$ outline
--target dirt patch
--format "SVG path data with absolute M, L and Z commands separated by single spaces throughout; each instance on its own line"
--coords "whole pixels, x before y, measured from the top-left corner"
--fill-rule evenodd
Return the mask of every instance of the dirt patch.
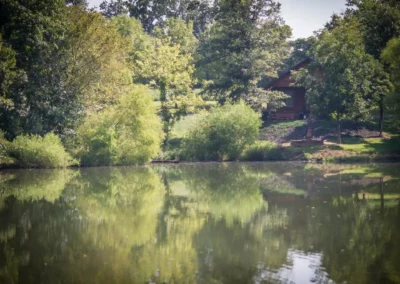
M 303 122 L 293 126 L 287 125 L 287 122 L 283 122 L 282 124 L 278 123 L 267 126 L 260 131 L 260 140 L 266 140 L 275 142 L 280 144 L 289 142 L 293 140 L 300 140 L 306 138 L 307 130 L 307 125 Z
M 293 140 L 300 140 L 306 138 L 308 126 L 304 121 L 291 122 L 293 123 L 285 122 L 280 122 L 271 124 L 267 126 L 260 131 L 260 140 L 269 140 L 280 144 L 287 143 Z M 366 123 L 361 123 L 346 121 L 342 125 L 342 131 L 341 133 L 343 137 L 356 138 L 373 138 L 379 136 L 379 131 L 373 128 L 376 126 Z M 312 124 L 313 132 L 313 139 L 319 140 L 332 139 L 336 138 L 336 127 L 335 123 L 328 121 L 317 121 Z

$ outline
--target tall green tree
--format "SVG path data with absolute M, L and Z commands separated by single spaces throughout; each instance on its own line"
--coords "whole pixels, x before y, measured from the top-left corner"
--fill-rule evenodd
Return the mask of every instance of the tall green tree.
M 290 42 L 290 55 L 284 61 L 284 65 L 282 66 L 282 70 L 286 70 L 294 66 L 298 63 L 305 59 L 310 58 L 308 57 L 312 56 L 311 52 L 313 45 L 317 42 L 317 38 L 313 36 L 312 36 L 308 38 L 300 38 Z
M 1 34 L 0 35 L 0 105 L 4 106 L 13 107 L 13 102 L 8 97 L 10 91 L 10 87 L 19 79 L 21 79 L 21 72 L 16 67 L 16 52 L 3 41 Z
M 51 131 L 60 134 L 70 133 L 77 126 L 88 110 L 97 110 L 103 108 L 105 104 L 115 103 L 119 94 L 123 91 L 124 86 L 132 83 L 129 68 L 127 68 L 128 58 L 125 39 L 120 35 L 113 25 L 98 13 L 93 11 L 87 11 L 85 5 L 68 5 L 63 1 L 30 1 L 13 0 L 0 3 L 2 16 L 0 22 L 3 38 L 15 52 L 15 67 L 23 72 L 23 80 L 13 84 L 8 89 L 7 98 L 14 103 L 12 107 L 0 106 L 1 118 L 0 127 L 5 130 L 9 139 L 23 132 L 43 135 Z
M 154 37 L 145 32 L 138 20 L 124 16 L 119 16 L 112 19 L 120 32 L 127 40 L 131 42 L 131 49 L 130 56 L 132 63 L 132 69 L 133 79 L 135 83 L 140 83 L 147 84 L 154 88 L 158 89 L 160 94 L 161 109 L 160 113 L 164 123 L 164 130 L 166 134 L 166 141 L 168 140 L 169 134 L 174 122 L 187 112 L 187 110 L 199 101 L 192 91 L 194 66 L 192 55 L 189 51 L 194 48 L 191 45 L 192 39 L 190 26 L 184 26 L 184 32 L 180 29 L 182 27 L 180 20 L 176 20 L 181 24 L 168 26 L 165 30 L 160 28 L 157 32 L 158 37 Z M 178 30 L 172 29 L 177 26 Z M 186 36 L 190 37 L 189 41 Z
M 382 53 L 382 59 L 389 67 L 391 75 L 391 79 L 395 88 L 392 93 L 388 96 L 387 101 L 388 106 L 397 113 L 400 113 L 400 38 L 392 38 L 388 43 L 386 47 Z
M 363 39 L 359 31 L 358 21 L 354 20 L 343 20 L 337 27 L 330 31 L 327 30 L 323 32 L 314 48 L 313 53 L 316 60 L 305 70 L 301 70 L 297 75 L 297 82 L 306 88 L 308 100 L 312 108 L 313 113 L 320 116 L 334 120 L 337 125 L 337 131 L 338 143 L 341 143 L 341 121 L 344 119 L 365 119 L 370 113 L 374 106 L 374 100 L 378 102 L 382 95 L 387 92 L 391 85 L 382 74 L 382 66 L 370 55 L 365 52 L 363 43 Z
M 348 0 L 349 9 L 346 14 L 356 16 L 360 23 L 360 30 L 364 39 L 366 48 L 366 52 L 372 55 L 377 59 L 379 59 L 382 51 L 386 46 L 389 40 L 396 36 L 400 36 L 400 2 L 397 0 Z
M 100 13 L 92 11 L 87 11 L 79 7 L 72 7 L 67 10 L 67 21 L 68 29 L 66 33 L 65 51 L 66 65 L 64 71 L 64 83 L 66 88 L 79 96 L 79 99 L 86 112 L 98 111 L 105 107 L 116 103 L 120 94 L 125 93 L 132 83 L 130 68 L 129 55 L 130 48 L 128 46 L 129 42 L 122 36 L 113 23 L 104 18 Z
M 10 138 L 22 132 L 41 134 L 51 131 L 62 132 L 66 128 L 72 127 L 78 115 L 81 110 L 77 101 L 76 94 L 64 88 L 62 79 L 64 70 L 59 66 L 64 64 L 63 52 L 64 52 L 65 33 L 67 29 L 66 22 L 66 7 L 63 0 L 26 1 L 18 0 L 0 1 L 0 28 L 4 39 L 16 53 L 16 67 L 24 71 L 26 79 L 22 85 L 16 86 L 8 96 L 13 102 L 14 108 L 0 108 L 2 118 L 0 123 L 0 127 L 6 131 Z
M 205 72 L 208 82 L 206 92 L 220 101 L 228 99 L 238 100 L 241 98 L 255 105 L 275 102 L 282 98 L 283 93 L 266 91 L 258 85 L 262 77 L 277 77 L 277 71 L 283 60 L 288 54 L 289 48 L 287 41 L 291 34 L 290 28 L 285 24 L 280 16 L 280 4 L 272 0 L 250 0 L 246 1 L 234 0 L 221 0 L 218 4 L 218 9 L 216 20 L 202 36 L 200 40 L 199 52 L 202 58 L 196 65 Z
M 160 26 L 165 21 L 171 18 L 180 18 L 188 24 L 191 20 L 194 24 L 194 34 L 199 35 L 214 18 L 215 12 L 215 1 L 209 0 L 170 0 L 162 1 L 140 0 L 111 0 L 107 1 L 103 1 L 100 8 L 104 16 L 109 17 L 116 16 L 129 13 L 130 16 L 140 20 L 146 32 L 151 33 L 155 27 Z
M 128 12 L 128 3 L 124 0 L 112 0 L 108 2 L 104 1 L 102 2 L 99 7 L 103 15 L 104 16 L 108 18 L 110 17 L 114 17 L 120 15 L 127 14 Z
M 181 19 L 177 18 L 170 18 L 162 23 L 162 25 L 156 27 L 153 33 L 154 37 L 170 41 L 170 43 L 175 45 L 179 45 L 182 54 L 190 54 L 193 56 L 195 56 L 198 41 L 194 35 L 193 30 L 193 22 L 189 22 L 187 23 Z

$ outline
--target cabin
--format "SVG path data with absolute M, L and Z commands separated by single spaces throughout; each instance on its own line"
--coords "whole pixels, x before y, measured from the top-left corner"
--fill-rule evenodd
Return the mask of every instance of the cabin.
M 281 73 L 278 78 L 270 82 L 265 88 L 268 89 L 280 91 L 291 97 L 285 100 L 286 106 L 279 109 L 273 112 L 273 111 L 267 109 L 268 116 L 268 120 L 293 120 L 304 119 L 308 117 L 309 113 L 309 108 L 306 103 L 305 94 L 305 89 L 301 87 L 296 87 L 291 85 L 295 82 L 291 77 L 292 71 L 296 71 L 300 69 L 305 67 L 312 62 L 312 58 L 308 58 L 303 60 L 291 68 Z

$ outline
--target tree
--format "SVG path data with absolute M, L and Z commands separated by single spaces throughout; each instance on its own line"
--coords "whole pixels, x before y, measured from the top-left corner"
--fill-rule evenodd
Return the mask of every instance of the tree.
M 0 127 L 6 131 L 7 136 L 11 138 L 23 132 L 42 134 L 52 131 L 60 133 L 73 126 L 81 110 L 77 100 L 76 94 L 65 89 L 62 83 L 64 72 L 63 67 L 64 60 L 63 56 L 66 28 L 66 7 L 63 0 L 26 1 L 18 0 L 0 1 L 0 27 L 4 39 L 16 53 L 16 67 L 24 72 L 26 80 L 22 84 L 15 86 L 8 96 L 14 103 L 13 109 L 0 107 L 1 118 Z
M 137 85 L 133 87 L 125 94 L 120 97 L 117 104 L 109 107 L 100 112 L 89 115 L 78 130 L 77 142 L 78 146 L 78 155 L 81 159 L 82 165 L 119 165 L 140 164 L 147 163 L 159 153 L 162 136 L 161 124 L 159 119 L 156 114 L 156 110 L 148 91 L 145 87 Z
M 23 132 L 43 135 L 52 131 L 58 134 L 66 134 L 71 133 L 88 111 L 97 110 L 103 108 L 105 104 L 115 103 L 118 96 L 131 81 L 128 65 L 128 55 L 124 38 L 120 36 L 115 27 L 97 12 L 87 11 L 83 5 L 74 5 L 66 6 L 64 1 L 29 1 L 13 0 L 0 3 L 2 16 L 0 22 L 4 39 L 15 52 L 15 65 L 24 75 L 21 80 L 11 85 L 8 91 L 8 97 L 13 103 L 13 108 L 0 106 L 0 110 L 2 118 L 0 127 L 5 130 L 8 138 L 12 138 Z
M 371 59 L 370 68 L 370 75 L 369 79 L 371 84 L 371 88 L 370 95 L 366 98 L 371 104 L 379 109 L 379 136 L 382 137 L 383 135 L 384 119 L 385 105 L 387 100 L 387 96 L 392 92 L 393 88 L 393 84 L 391 83 L 389 74 L 385 70 L 383 65 L 379 61 L 375 59 Z
M 386 47 L 382 53 L 382 59 L 389 67 L 391 75 L 391 79 L 394 85 L 394 91 L 388 97 L 388 106 L 397 112 L 397 114 L 400 109 L 400 38 L 392 38 L 388 43 Z
M 313 36 L 312 36 L 308 38 L 300 38 L 290 42 L 290 53 L 289 57 L 284 60 L 284 64 L 281 70 L 286 70 L 294 66 L 298 63 L 305 59 L 310 58 L 308 57 L 312 56 L 311 52 L 313 45 L 317 42 L 317 38 Z
M 104 16 L 108 18 L 117 16 L 125 14 L 129 13 L 128 12 L 127 2 L 123 0 L 111 0 L 110 2 L 104 1 L 101 3 L 99 7 L 103 15 Z
M 87 0 L 65 0 L 65 2 L 68 6 L 68 4 L 72 5 L 76 5 L 83 6 L 81 7 L 87 8 L 88 6 L 89 5 Z
M 156 27 L 153 33 L 154 37 L 159 38 L 165 40 L 169 40 L 171 44 L 175 45 L 179 45 L 180 49 L 181 49 L 181 53 L 186 54 L 190 54 L 194 56 L 198 42 L 193 32 L 193 22 L 186 23 L 182 20 L 178 18 L 170 18 L 162 23 L 162 25 Z
M 85 112 L 91 112 L 100 110 L 117 102 L 119 95 L 124 94 L 131 85 L 132 81 L 130 69 L 129 54 L 130 49 L 128 46 L 129 42 L 122 36 L 113 23 L 104 18 L 100 13 L 96 12 L 86 11 L 79 7 L 71 7 L 67 12 L 67 19 L 68 29 L 66 33 L 65 54 L 66 61 L 65 74 L 65 88 L 79 95 L 80 101 L 84 108 Z
M 193 21 L 195 34 L 197 35 L 204 30 L 207 24 L 211 23 L 214 17 L 214 1 L 210 0 L 169 0 L 163 1 L 141 0 L 129 0 L 125 2 L 128 7 L 130 16 L 140 20 L 142 23 L 143 27 L 147 32 L 151 33 L 155 27 L 161 25 L 166 20 L 170 18 L 179 18 L 186 22 Z
M 253 104 L 269 103 L 281 99 L 283 94 L 279 92 L 270 92 L 260 88 L 258 84 L 263 77 L 276 77 L 278 68 L 289 51 L 286 40 L 291 34 L 290 28 L 285 25 L 279 14 L 280 4 L 271 0 L 254 0 L 250 1 L 228 0 L 221 0 L 219 4 L 215 22 L 205 31 L 200 40 L 199 52 L 201 57 L 197 65 L 205 73 L 208 80 L 206 87 L 207 93 L 222 102 L 229 98 L 235 100 L 244 99 Z
M 233 105 L 227 104 L 222 107 L 214 109 L 205 117 L 201 120 L 198 126 L 191 131 L 183 146 L 183 152 L 187 159 L 192 160 L 212 161 L 237 160 L 246 146 L 253 144 L 257 139 L 259 135 L 259 129 L 261 125 L 261 121 L 259 115 L 241 101 L 237 104 Z
M 160 38 L 155 38 L 146 33 L 136 19 L 129 18 L 126 16 L 120 16 L 113 19 L 117 28 L 124 37 L 131 42 L 131 50 L 130 55 L 132 63 L 132 67 L 133 79 L 135 83 L 140 83 L 147 84 L 158 89 L 160 93 L 161 109 L 160 113 L 164 124 L 164 131 L 166 134 L 166 141 L 168 140 L 170 131 L 175 121 L 179 119 L 188 109 L 197 104 L 199 100 L 193 93 L 191 88 L 194 81 L 192 77 L 194 70 L 193 60 L 192 56 L 189 52 L 191 48 L 189 44 L 193 39 L 188 39 L 180 36 L 180 31 L 176 32 L 172 29 L 165 30 L 159 29 L 158 32 Z M 190 35 L 190 25 L 184 28 L 184 35 Z M 183 25 L 177 25 L 179 28 Z
M 21 72 L 17 69 L 16 64 L 16 52 L 5 43 L 2 38 L 0 33 L 0 106 L 4 106 L 13 107 L 13 102 L 7 97 L 10 91 L 10 87 L 19 79 L 21 79 Z
M 341 143 L 341 121 L 346 118 L 351 119 L 365 119 L 369 114 L 373 106 L 371 100 L 382 95 L 388 90 L 385 90 L 387 82 L 384 80 L 380 81 L 381 77 L 379 63 L 370 55 L 366 54 L 363 44 L 363 39 L 360 33 L 357 21 L 353 20 L 343 20 L 339 25 L 331 31 L 325 31 L 321 34 L 319 39 L 313 50 L 315 61 L 308 66 L 307 70 L 302 70 L 296 75 L 297 79 L 297 83 L 305 87 L 307 91 L 308 100 L 312 108 L 313 113 L 336 121 L 338 142 Z
M 348 0 L 349 11 L 347 11 L 347 14 L 356 16 L 360 23 L 360 30 L 365 42 L 366 52 L 372 55 L 377 59 L 379 59 L 382 51 L 386 46 L 389 40 L 396 36 L 400 36 L 400 2 L 397 0 Z

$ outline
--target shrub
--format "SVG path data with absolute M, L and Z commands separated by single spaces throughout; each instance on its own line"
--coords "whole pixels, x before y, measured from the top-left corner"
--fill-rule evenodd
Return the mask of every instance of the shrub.
M 121 96 L 117 105 L 109 108 L 99 113 L 89 116 L 84 123 L 78 130 L 77 141 L 78 146 L 77 153 L 82 165 L 119 165 L 140 164 L 148 162 L 159 153 L 162 139 L 162 127 L 161 122 L 156 113 L 156 109 L 151 98 L 148 94 L 148 90 L 143 86 L 134 86 L 129 93 Z
M 227 105 L 214 109 L 198 123 L 198 124 L 189 134 L 183 144 L 182 154 L 184 159 L 193 160 L 234 160 L 238 158 L 246 146 L 255 142 L 258 138 L 261 121 L 259 115 L 242 102 L 234 105 Z
M 8 154 L 16 160 L 16 164 L 21 167 L 36 168 L 61 168 L 73 165 L 77 162 L 66 152 L 59 137 L 53 133 L 49 133 L 43 137 L 36 135 L 23 135 L 16 137 L 7 150 Z
M 0 166 L 5 166 L 9 165 L 13 163 L 13 159 L 8 155 L 8 150 L 10 146 L 10 142 L 8 141 L 4 138 L 4 134 L 0 129 Z
M 281 160 L 282 158 L 281 151 L 278 147 L 276 143 L 268 141 L 256 141 L 255 143 L 250 145 L 245 148 L 240 159 L 243 161 L 270 161 Z

